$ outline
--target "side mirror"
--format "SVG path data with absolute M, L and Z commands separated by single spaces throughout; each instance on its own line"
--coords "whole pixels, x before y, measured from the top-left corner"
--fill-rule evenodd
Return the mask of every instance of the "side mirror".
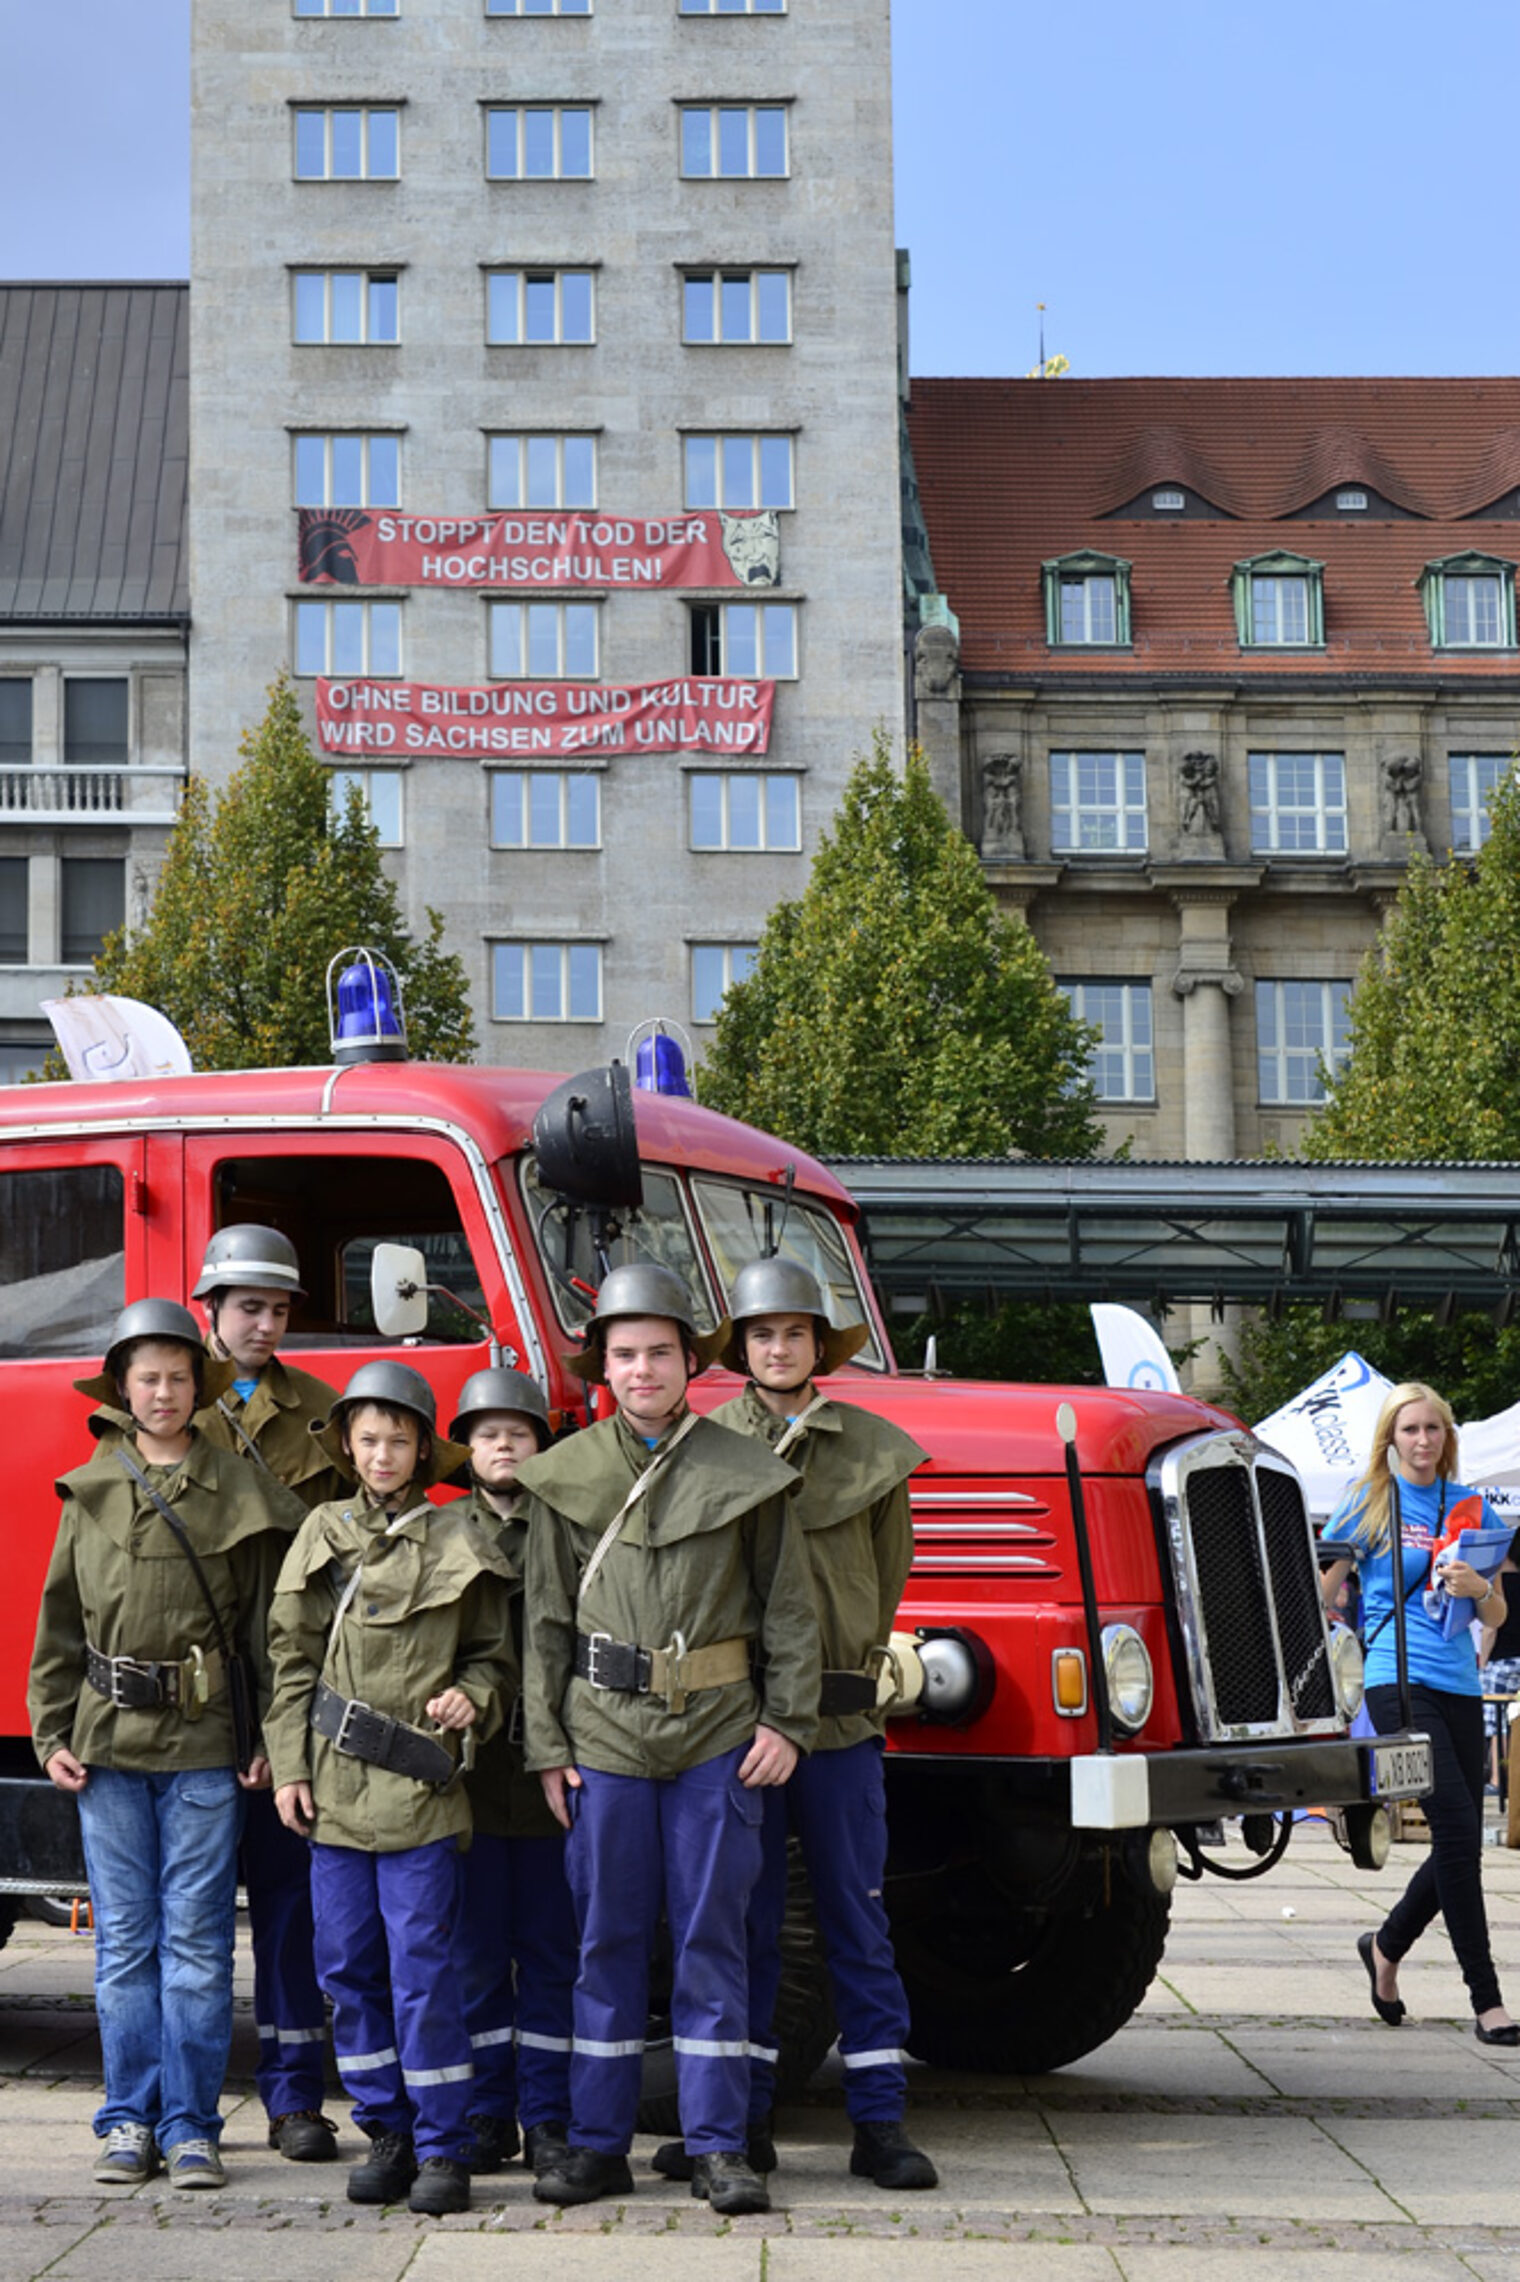
M 384 1241 L 376 1245 L 372 1259 L 370 1286 L 372 1307 L 377 1328 L 385 1339 L 398 1340 L 422 1335 L 428 1323 L 428 1302 L 425 1259 L 418 1248 Z

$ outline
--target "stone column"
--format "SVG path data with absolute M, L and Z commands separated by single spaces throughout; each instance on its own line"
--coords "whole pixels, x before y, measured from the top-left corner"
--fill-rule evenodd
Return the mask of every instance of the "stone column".
M 1235 1120 L 1229 1001 L 1241 994 L 1244 982 L 1233 962 L 1228 916 L 1235 897 L 1231 889 L 1174 889 L 1172 900 L 1179 916 L 1179 962 L 1172 988 L 1184 1005 L 1184 1133 L 1187 1158 L 1222 1162 L 1235 1156 Z
M 958 632 L 952 625 L 935 620 L 920 627 L 914 642 L 913 677 L 915 734 L 928 763 L 931 783 L 953 821 L 965 830 L 961 756 L 961 684 Z

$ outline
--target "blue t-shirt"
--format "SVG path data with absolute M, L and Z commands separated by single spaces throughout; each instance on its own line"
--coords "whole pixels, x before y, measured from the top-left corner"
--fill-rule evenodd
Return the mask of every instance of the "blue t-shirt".
M 1411 1682 L 1448 1693 L 1480 1697 L 1482 1689 L 1473 1637 L 1469 1628 L 1448 1641 L 1423 1607 L 1423 1591 L 1429 1577 L 1433 1547 L 1444 1532 L 1452 1506 L 1475 1493 L 1457 1482 L 1439 1482 L 1429 1485 L 1400 1482 L 1403 1530 L 1403 1578 L 1408 1668 Z M 1361 1493 L 1352 1490 L 1341 1499 L 1324 1530 L 1321 1543 L 1346 1546 L 1355 1552 L 1362 1595 L 1367 1686 L 1398 1684 L 1391 1547 L 1374 1550 L 1356 1536 Z M 1482 1514 L 1483 1526 L 1502 1526 L 1485 1499 Z

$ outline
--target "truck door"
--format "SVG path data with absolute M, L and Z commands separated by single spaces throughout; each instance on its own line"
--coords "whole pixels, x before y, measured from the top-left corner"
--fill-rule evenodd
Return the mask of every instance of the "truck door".
M 89 1457 L 88 1406 L 72 1383 L 97 1371 L 111 1328 L 126 1300 L 142 1294 L 147 1212 L 143 1142 L 136 1137 L 14 1141 L 0 1146 L 0 1446 L 6 1455 L 5 1592 L 0 1598 L 0 1772 L 35 1775 L 35 1764 L 18 1740 L 28 1735 L 24 1699 L 39 1596 L 59 1517 L 54 1480 Z

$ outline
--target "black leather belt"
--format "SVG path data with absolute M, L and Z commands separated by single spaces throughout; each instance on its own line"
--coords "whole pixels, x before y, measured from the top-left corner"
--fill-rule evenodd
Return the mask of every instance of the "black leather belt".
M 187 1717 L 198 1717 L 202 1706 L 223 1687 L 224 1667 L 220 1652 L 196 1653 L 182 1661 L 152 1661 L 121 1656 L 109 1657 L 87 1642 L 85 1658 L 85 1677 L 90 1686 L 119 1709 L 181 1708 Z
M 452 1751 L 441 1741 L 356 1699 L 347 1699 L 325 1683 L 318 1683 L 309 1720 L 312 1728 L 332 1742 L 338 1751 L 420 1782 L 441 1786 L 451 1782 L 459 1766 Z
M 574 1673 L 598 1688 L 643 1694 L 650 1693 L 653 1664 L 652 1652 L 632 1644 L 613 1640 L 610 1636 L 577 1634 L 574 1646 Z
M 877 1682 L 873 1676 L 858 1671 L 825 1670 L 822 1675 L 819 1706 L 820 1716 L 835 1717 L 875 1710 L 878 1699 Z
M 667 1648 L 650 1650 L 601 1634 L 576 1634 L 573 1672 L 597 1689 L 660 1696 L 672 1712 L 683 1712 L 689 1693 L 748 1681 L 751 1674 L 751 1641 L 740 1635 L 690 1650 L 678 1632 Z

